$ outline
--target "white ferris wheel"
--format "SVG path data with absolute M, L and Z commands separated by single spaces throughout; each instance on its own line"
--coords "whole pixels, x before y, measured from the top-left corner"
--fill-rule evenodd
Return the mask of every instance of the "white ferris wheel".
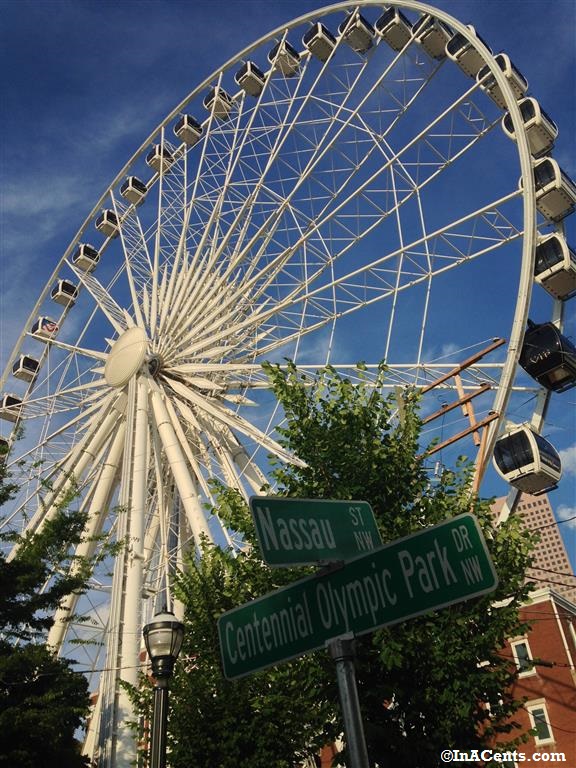
M 121 725 L 130 708 L 118 690 L 119 679 L 137 680 L 142 624 L 164 603 L 171 605 L 171 578 L 184 553 L 201 534 L 233 545 L 232 536 L 207 509 L 212 499 L 210 478 L 218 478 L 249 497 L 266 483 L 266 456 L 294 461 L 278 443 L 274 431 L 282 416 L 270 393 L 260 364 L 290 358 L 310 373 L 329 363 L 354 379 L 356 362 L 365 360 L 369 373 L 384 359 L 390 388 L 413 385 L 427 389 L 422 413 L 442 412 L 442 438 L 461 438 L 458 450 L 475 457 L 480 484 L 509 411 L 539 431 L 550 393 L 518 366 L 535 283 L 549 319 L 561 330 L 563 302 L 576 288 L 561 221 L 573 209 L 576 191 L 550 155 L 557 129 L 528 91 L 528 83 L 506 54 L 495 55 L 474 30 L 435 8 L 416 2 L 382 3 L 360 0 L 340 3 L 296 19 L 248 47 L 194 89 L 163 121 L 119 172 L 74 236 L 33 308 L 2 376 L 0 412 L 12 473 L 20 488 L 4 524 L 38 531 L 73 484 L 78 487 L 80 505 L 88 512 L 87 537 L 78 554 L 92 555 L 104 536 L 128 544 L 95 574 L 86 596 L 70 599 L 56 619 L 49 642 L 75 656 L 99 692 L 87 748 L 104 765 L 128 765 L 132 757 L 130 739 Z M 536 250 L 554 244 L 558 265 L 535 280 Z M 88 624 L 62 621 L 70 611 L 89 617 Z M 426 436 L 440 435 L 437 419 Z

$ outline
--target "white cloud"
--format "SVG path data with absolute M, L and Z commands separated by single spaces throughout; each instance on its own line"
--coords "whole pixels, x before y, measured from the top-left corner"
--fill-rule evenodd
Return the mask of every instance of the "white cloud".
M 559 522 L 566 522 L 567 527 L 570 529 L 576 530 L 576 506 L 571 506 L 564 504 L 560 504 L 556 510 L 556 516 Z
M 569 474 L 576 475 L 576 443 L 568 448 L 560 451 L 559 453 L 561 460 L 564 473 Z

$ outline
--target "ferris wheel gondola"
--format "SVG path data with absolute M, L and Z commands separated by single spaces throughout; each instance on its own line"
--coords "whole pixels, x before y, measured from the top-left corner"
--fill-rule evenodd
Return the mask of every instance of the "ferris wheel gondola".
M 555 489 L 562 475 L 561 460 L 556 450 L 549 441 L 544 438 L 527 424 L 510 426 L 496 443 L 494 451 L 494 465 L 497 471 L 504 480 L 522 492 L 534 495 L 539 495 Z
M 522 98 L 526 93 L 528 89 L 528 82 L 524 76 L 516 67 L 512 62 L 507 54 L 500 53 L 495 56 L 494 61 L 502 72 L 506 82 L 512 90 L 516 99 Z M 477 74 L 477 81 L 481 89 L 502 109 L 506 109 L 506 97 L 497 79 L 489 66 L 484 65 Z
M 521 113 L 524 125 L 524 130 L 528 139 L 532 155 L 538 159 L 550 153 L 554 146 L 554 142 L 558 134 L 558 126 L 533 97 L 528 97 L 520 100 L 518 105 Z M 515 139 L 515 131 L 509 114 L 505 114 L 502 123 L 504 131 L 511 139 Z
M 562 392 L 576 386 L 576 347 L 560 331 L 552 322 L 537 324 L 530 321 L 526 331 L 519 361 L 520 366 L 542 386 L 551 391 Z
M 568 244 L 565 237 L 560 233 L 556 232 L 541 237 L 536 248 L 535 271 L 535 281 L 555 298 L 561 301 L 565 301 L 576 295 L 576 253 Z

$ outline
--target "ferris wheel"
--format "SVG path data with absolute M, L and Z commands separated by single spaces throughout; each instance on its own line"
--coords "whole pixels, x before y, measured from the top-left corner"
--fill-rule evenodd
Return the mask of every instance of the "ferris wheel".
M 261 364 L 291 359 L 311 374 L 329 362 L 354 380 L 356 362 L 365 361 L 368 374 L 386 361 L 388 387 L 419 386 L 426 417 L 441 413 L 424 435 L 445 438 L 447 462 L 453 442 L 475 458 L 479 485 L 508 416 L 538 433 L 550 392 L 560 388 L 521 354 L 536 282 L 541 319 L 561 333 L 564 302 L 576 292 L 576 268 L 561 225 L 574 208 L 576 189 L 551 155 L 557 130 L 506 53 L 495 55 L 472 28 L 434 8 L 417 2 L 380 3 L 356 0 L 306 14 L 248 47 L 194 89 L 160 124 L 114 178 L 62 255 L 21 332 L 2 378 L 0 410 L 9 465 L 20 488 L 4 524 L 35 532 L 52 516 L 60 499 L 74 486 L 88 518 L 86 537 L 77 554 L 91 556 L 105 538 L 128 543 L 94 575 L 88 594 L 63 606 L 48 640 L 68 653 L 75 638 L 84 641 L 75 652 L 80 665 L 100 687 L 89 748 L 102 765 L 129 765 L 131 745 L 118 727 L 130 709 L 118 691 L 119 680 L 137 681 L 142 624 L 163 604 L 172 605 L 171 579 L 185 552 L 202 536 L 234 547 L 233 534 L 207 509 L 212 500 L 211 478 L 217 478 L 249 497 L 266 483 L 267 456 L 294 462 L 274 434 L 282 415 L 270 392 Z M 88 624 L 64 621 L 70 611 L 89 618 Z

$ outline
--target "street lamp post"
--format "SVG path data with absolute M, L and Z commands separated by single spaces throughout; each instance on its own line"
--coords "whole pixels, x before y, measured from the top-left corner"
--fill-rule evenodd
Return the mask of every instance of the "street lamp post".
M 151 757 L 150 768 L 166 768 L 166 748 L 168 705 L 168 680 L 172 675 L 175 663 L 181 649 L 184 635 L 184 625 L 176 619 L 173 613 L 165 611 L 154 616 L 151 622 L 144 627 L 143 632 L 147 652 L 151 662 L 154 681 L 153 704 L 153 716 L 151 734 Z

